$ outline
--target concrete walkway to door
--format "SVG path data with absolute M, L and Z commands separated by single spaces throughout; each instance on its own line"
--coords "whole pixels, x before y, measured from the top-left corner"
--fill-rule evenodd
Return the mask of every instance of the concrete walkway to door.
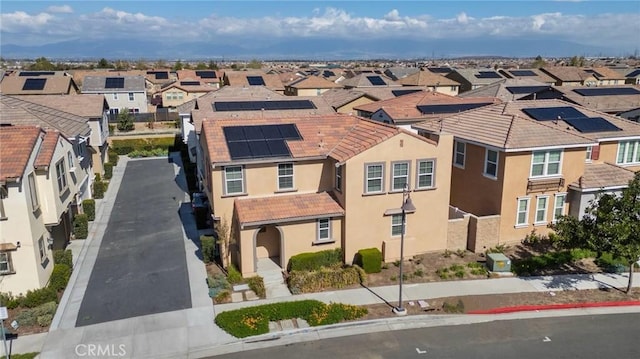
M 259 258 L 257 261 L 257 274 L 263 278 L 265 286 L 267 299 L 280 297 L 291 296 L 291 293 L 285 283 L 284 280 L 282 268 L 276 263 L 279 262 L 279 258 L 275 257 L 276 258 Z

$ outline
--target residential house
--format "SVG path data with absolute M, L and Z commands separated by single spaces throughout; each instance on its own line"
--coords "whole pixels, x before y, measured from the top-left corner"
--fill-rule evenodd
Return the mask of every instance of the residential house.
M 340 89 L 335 89 L 324 92 L 321 96 L 333 107 L 336 112 L 346 114 L 351 114 L 355 113 L 354 107 L 365 104 L 381 100 L 377 97 L 360 89 Z
M 245 277 L 256 273 L 258 262 L 272 257 L 283 270 L 292 256 L 300 253 L 342 248 L 345 263 L 351 263 L 358 250 L 375 247 L 382 251 L 384 262 L 400 258 L 400 241 L 402 230 L 402 217 L 400 207 L 404 200 L 403 190 L 408 184 L 408 193 L 417 210 L 406 215 L 404 253 L 406 257 L 426 252 L 445 249 L 447 244 L 449 183 L 452 137 L 444 135 L 435 142 L 395 127 L 348 115 L 334 114 L 323 116 L 299 116 L 291 118 L 204 120 L 200 140 L 205 166 L 205 191 L 211 203 L 215 220 L 229 225 L 231 237 L 231 258 Z M 227 249 L 222 246 L 223 259 Z
M 220 88 L 220 84 L 222 80 L 223 76 L 223 71 L 219 70 L 204 69 L 200 70 L 195 70 L 188 69 L 184 70 L 180 70 L 176 71 L 178 81 L 200 81 L 200 82 L 215 88 Z
M 610 68 L 606 67 L 592 67 L 590 68 L 585 68 L 584 71 L 593 75 L 597 80 L 597 85 L 602 86 L 621 85 L 625 83 L 626 77 L 618 72 Z
M 74 95 L 79 93 L 79 89 L 73 78 L 61 72 L 47 71 L 21 71 L 9 76 L 5 76 L 0 83 L 0 93 L 7 95 Z
M 584 86 L 595 86 L 598 84 L 598 80 L 593 73 L 590 73 L 581 68 L 572 66 L 551 66 L 542 68 L 539 70 L 556 80 L 554 86 L 573 86 L 577 87 Z
M 219 88 L 219 87 L 197 80 L 192 80 L 187 79 L 169 83 L 158 92 L 162 99 L 161 103 L 163 108 L 167 108 L 174 109 L 186 102 L 193 100 Z
M 504 102 L 526 98 L 529 98 L 529 94 L 537 99 L 538 94 L 549 90 L 553 87 L 546 83 L 540 82 L 536 80 L 524 78 L 513 79 L 509 78 L 503 79 L 488 85 L 473 90 L 467 91 L 459 95 L 461 98 L 476 97 L 493 97 L 498 98 Z M 560 98 L 561 94 L 559 92 L 556 98 Z
M 458 91 L 461 93 L 494 83 L 503 79 L 504 77 L 494 70 L 489 68 L 479 68 L 477 69 L 455 69 L 444 76 L 460 84 Z M 433 72 L 433 69 L 429 70 Z
M 365 88 L 395 87 L 400 87 L 402 84 L 397 83 L 381 73 L 381 71 L 376 72 L 362 72 L 355 75 L 353 77 L 347 78 L 337 83 L 346 89 L 356 88 L 360 89 Z
M 318 76 L 311 75 L 306 77 L 295 80 L 285 85 L 285 95 L 290 96 L 319 96 L 323 93 L 331 89 L 343 88 L 342 86 Z
M 56 130 L 45 130 L 36 126 L 0 126 L 0 166 L 2 170 L 0 176 L 0 273 L 0 292 L 9 292 L 15 295 L 46 286 L 54 266 L 52 250 L 64 248 L 70 239 L 74 209 L 73 204 L 76 198 L 80 181 L 75 171 L 80 165 L 73 153 L 73 144 Z M 13 111 L 3 112 L 3 116 L 13 116 Z
M 82 85 L 82 94 L 102 94 L 108 102 L 110 115 L 116 115 L 121 111 L 126 109 L 131 113 L 148 113 L 147 91 L 145 77 L 141 76 L 116 76 L 112 77 L 98 76 L 85 76 Z
M 640 107 L 640 87 L 632 85 L 622 85 L 612 86 L 584 87 L 557 87 L 556 90 L 562 94 L 561 99 L 592 109 L 612 114 L 616 114 L 634 109 Z
M 416 73 L 420 71 L 420 68 L 414 67 L 392 67 L 390 68 L 386 68 L 383 72 L 383 74 L 390 78 L 394 81 L 398 81 Z
M 284 94 L 285 90 L 284 86 L 278 74 L 270 74 L 260 71 L 226 71 L 223 76 L 223 85 L 226 86 L 240 87 L 263 86 L 271 90 L 280 94 Z
M 436 120 L 426 121 L 413 126 L 423 135 L 433 139 L 442 134 L 454 134 L 453 165 L 451 184 L 451 205 L 476 216 L 494 218 L 498 230 L 495 235 L 475 238 L 467 244 L 469 249 L 479 251 L 497 244 L 518 242 L 534 230 L 541 235 L 549 232 L 548 226 L 559 216 L 570 213 L 581 215 L 588 201 L 597 193 L 616 191 L 625 186 L 630 172 L 640 170 L 640 124 L 558 100 L 538 100 L 534 101 L 515 101 L 487 106 Z M 602 180 L 613 182 L 603 184 Z
M 532 68 L 528 69 L 500 69 L 497 71 L 507 79 L 526 80 L 530 80 L 538 83 L 543 83 L 549 85 L 554 85 L 556 82 L 556 80 L 547 74 L 543 72 L 537 68 Z
M 625 74 L 625 83 L 627 84 L 640 85 L 640 68 L 635 68 L 637 69 L 630 69 L 630 71 L 629 72 Z
M 397 81 L 404 86 L 412 86 L 421 87 L 433 91 L 453 96 L 458 95 L 460 85 L 459 83 L 440 74 L 432 72 L 425 68 L 424 68 Z

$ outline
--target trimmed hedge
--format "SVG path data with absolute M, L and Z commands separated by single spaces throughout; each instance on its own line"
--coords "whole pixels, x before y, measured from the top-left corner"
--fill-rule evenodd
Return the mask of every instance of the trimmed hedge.
M 93 199 L 84 199 L 82 203 L 82 207 L 89 221 L 94 221 L 95 219 L 95 200 Z
M 40 289 L 34 290 L 29 290 L 21 301 L 20 306 L 28 308 L 34 308 L 45 303 L 53 301 L 57 302 L 58 299 L 56 290 L 49 287 L 45 287 Z
M 238 338 L 244 338 L 250 336 L 269 333 L 269 322 L 297 318 L 301 318 L 305 320 L 312 326 L 325 325 L 337 323 L 346 320 L 351 320 L 359 318 L 367 314 L 367 309 L 355 306 L 336 303 L 332 303 L 328 305 L 316 300 L 301 300 L 303 301 L 282 302 L 250 307 L 229 311 L 223 312 L 216 316 L 215 323 L 230 334 Z
M 144 138 L 132 139 L 112 140 L 112 147 L 115 153 L 119 155 L 127 155 L 132 152 L 137 151 L 151 151 L 157 149 L 161 149 L 168 151 L 174 147 L 175 137 L 163 137 L 159 138 Z
M 359 249 L 357 256 L 357 263 L 363 268 L 366 273 L 377 273 L 381 272 L 382 266 L 382 255 L 381 251 L 377 248 Z
M 86 239 L 88 235 L 88 216 L 85 214 L 77 214 L 74 218 L 74 230 L 75 238 L 78 239 Z
M 317 271 L 294 271 L 290 272 L 288 277 L 287 282 L 292 294 L 308 293 L 319 292 L 330 289 L 343 288 L 352 285 L 366 282 L 366 275 L 361 267 L 355 266 L 343 268 L 323 268 Z
M 110 163 L 114 166 L 116 166 L 117 165 L 119 160 L 119 156 L 117 152 L 116 153 L 113 149 L 109 149 L 108 152 L 108 163 Z
M 107 179 L 111 179 L 113 174 L 113 164 L 108 162 L 106 163 L 104 163 L 104 178 Z
M 240 273 L 236 267 L 232 264 L 228 266 L 227 271 L 227 278 L 230 284 L 237 284 L 242 282 L 243 280 L 242 274 Z
M 71 275 L 71 267 L 65 264 L 55 264 L 49 281 L 48 287 L 49 287 L 57 291 L 60 291 L 65 289 Z
M 53 252 L 53 256 L 54 264 L 63 264 L 68 266 L 71 268 L 73 265 L 72 255 L 72 251 L 69 249 L 65 250 L 54 250 Z
M 342 264 L 342 251 L 340 247 L 332 250 L 325 250 L 317 252 L 312 252 L 302 253 L 291 257 L 288 264 L 288 271 L 312 271 L 321 269 L 323 267 L 334 267 Z
M 263 277 L 259 276 L 253 276 L 255 277 L 251 277 L 246 280 L 249 287 L 258 297 L 262 298 L 266 298 L 266 290 Z
M 215 258 L 215 240 L 213 236 L 202 235 L 200 237 L 203 260 L 206 263 L 210 263 L 214 262 Z
M 108 183 L 104 182 L 97 177 L 93 184 L 93 197 L 96 199 L 100 199 L 104 198 L 104 193 L 105 193 L 107 189 Z

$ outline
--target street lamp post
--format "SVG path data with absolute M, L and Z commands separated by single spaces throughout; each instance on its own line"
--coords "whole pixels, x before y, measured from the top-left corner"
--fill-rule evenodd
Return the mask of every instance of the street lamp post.
M 403 200 L 401 208 L 401 228 L 400 251 L 399 278 L 399 299 L 397 307 L 393 308 L 393 312 L 398 315 L 406 315 L 407 311 L 403 306 L 402 294 L 403 280 L 403 271 L 404 249 L 404 239 L 405 231 L 406 213 L 409 212 L 413 213 L 416 209 L 411 200 L 410 195 L 410 190 L 406 184 L 403 190 Z

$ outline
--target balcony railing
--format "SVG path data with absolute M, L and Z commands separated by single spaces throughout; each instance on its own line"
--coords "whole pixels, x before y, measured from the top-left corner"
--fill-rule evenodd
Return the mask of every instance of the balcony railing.
M 529 179 L 527 186 L 527 193 L 536 192 L 540 192 L 550 190 L 558 190 L 564 187 L 565 183 L 565 179 L 562 177 L 555 177 L 553 178 L 543 178 Z

